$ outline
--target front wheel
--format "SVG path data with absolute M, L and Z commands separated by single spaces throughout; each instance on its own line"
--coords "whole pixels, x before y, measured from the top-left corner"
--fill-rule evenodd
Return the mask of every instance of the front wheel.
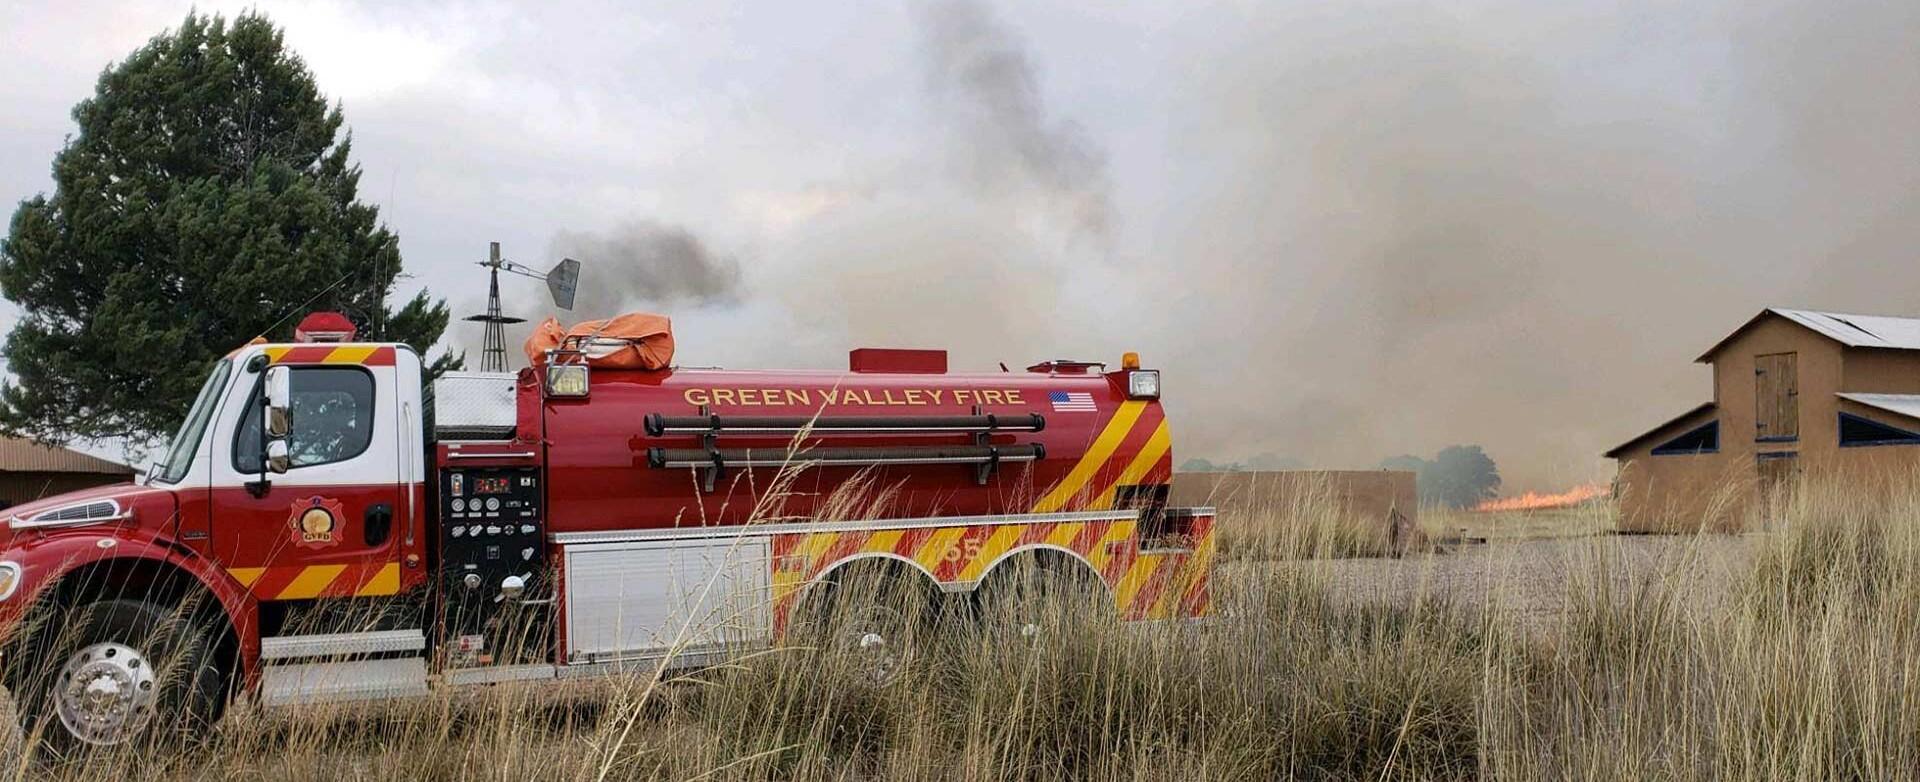
M 909 669 L 918 664 L 933 617 L 933 603 L 927 589 L 913 577 L 875 569 L 853 567 L 817 585 L 802 616 L 800 635 L 839 663 L 853 665 L 854 673 L 870 687 L 887 687 L 901 680 Z
M 139 600 L 115 599 L 81 605 L 68 611 L 64 621 L 46 629 L 51 638 L 39 647 L 37 659 L 20 662 L 41 666 L 14 686 L 24 728 L 57 755 L 114 746 L 168 731 L 195 731 L 215 721 L 224 702 L 226 676 L 218 669 L 213 653 L 214 633 L 190 615 Z

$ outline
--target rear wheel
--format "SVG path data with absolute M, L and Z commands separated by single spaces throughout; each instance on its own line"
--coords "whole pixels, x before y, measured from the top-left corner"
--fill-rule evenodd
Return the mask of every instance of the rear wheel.
M 34 667 L 14 688 L 29 737 L 36 737 L 55 755 L 70 755 L 93 748 L 110 747 L 171 731 L 190 735 L 217 719 L 226 693 L 226 677 L 218 668 L 213 651 L 215 635 L 207 623 L 168 608 L 137 600 L 117 599 L 84 604 L 69 610 L 64 620 L 45 629 L 49 639 L 38 646 Z
M 979 625 L 985 632 L 1000 639 L 1024 639 L 1030 642 L 1068 632 L 1087 623 L 1109 620 L 1115 615 L 1111 598 L 1096 577 L 1075 564 L 1032 558 L 1026 558 L 1000 565 L 976 594 L 976 609 Z

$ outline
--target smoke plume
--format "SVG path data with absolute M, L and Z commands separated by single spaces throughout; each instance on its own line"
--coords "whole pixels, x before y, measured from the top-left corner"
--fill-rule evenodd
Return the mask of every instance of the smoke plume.
M 920 9 L 919 19 L 930 97 L 946 129 L 962 175 L 987 196 L 1003 198 L 1029 191 L 1085 236 L 1102 240 L 1108 237 L 1112 217 L 1105 156 L 1074 123 L 1050 116 L 1040 96 L 1035 66 L 1025 44 L 978 0 L 938 0 Z
M 574 311 L 585 313 L 614 313 L 637 306 L 683 303 L 724 303 L 736 297 L 741 281 L 741 268 L 734 258 L 716 253 L 700 238 L 682 227 L 635 219 L 604 233 L 563 230 L 556 234 L 550 245 L 550 256 L 579 259 L 590 273 L 583 273 Z

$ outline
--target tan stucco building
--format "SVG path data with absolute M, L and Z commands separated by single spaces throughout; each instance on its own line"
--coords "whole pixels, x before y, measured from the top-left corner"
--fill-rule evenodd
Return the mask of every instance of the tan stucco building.
M 1768 513 L 1767 499 L 1794 477 L 1811 472 L 1856 472 L 1863 475 L 1885 475 L 1920 467 L 1920 318 L 1869 316 L 1770 308 L 1739 327 L 1696 360 L 1712 366 L 1713 399 L 1607 452 L 1606 456 L 1619 460 L 1617 491 L 1623 530 L 1737 529 Z
M 0 509 L 60 493 L 109 484 L 130 482 L 134 477 L 134 470 L 123 465 L 66 448 L 43 445 L 24 439 L 0 438 Z

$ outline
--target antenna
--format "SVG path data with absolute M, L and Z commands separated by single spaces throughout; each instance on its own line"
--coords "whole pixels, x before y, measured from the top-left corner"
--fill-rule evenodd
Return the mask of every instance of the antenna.
M 512 323 L 523 323 L 526 319 L 502 314 L 499 293 L 499 273 L 503 270 L 526 277 L 546 281 L 553 301 L 558 308 L 569 311 L 573 308 L 581 263 L 571 258 L 564 258 L 548 271 L 543 273 L 503 258 L 500 253 L 500 242 L 489 242 L 489 259 L 478 264 L 489 269 L 489 290 L 487 312 L 470 316 L 463 319 L 484 324 L 483 350 L 481 372 L 506 372 L 507 368 L 504 333 L 504 325 Z

